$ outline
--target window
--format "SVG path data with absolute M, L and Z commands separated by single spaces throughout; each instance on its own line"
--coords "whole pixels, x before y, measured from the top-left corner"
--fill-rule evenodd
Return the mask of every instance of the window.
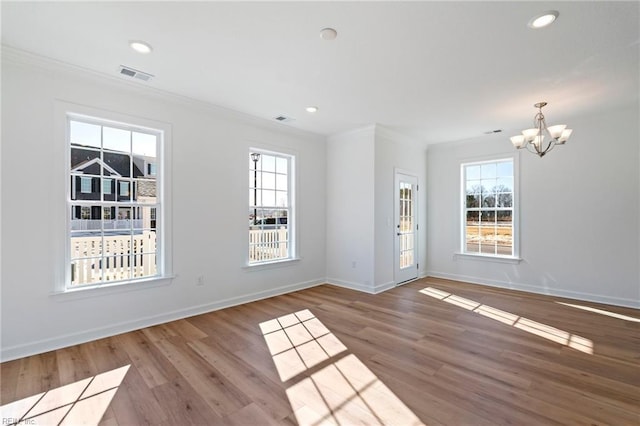
M 462 164 L 463 199 L 462 242 L 462 253 L 492 256 L 514 257 L 516 253 L 514 241 L 514 162 L 513 158 L 490 161 L 469 163 Z
M 81 208 L 81 219 L 87 220 L 91 219 L 91 211 L 90 207 L 84 206 L 82 207 Z
M 249 212 L 248 216 L 249 238 L 249 245 L 248 264 L 257 264 L 294 258 L 293 237 L 293 190 L 292 179 L 294 167 L 294 157 L 285 154 L 262 151 L 252 150 L 249 156 Z
M 121 197 L 129 197 L 129 182 L 125 181 L 120 181 L 119 184 L 119 192 Z
M 123 124 L 83 116 L 67 115 L 68 155 L 70 160 L 68 206 L 69 218 L 68 237 L 70 248 L 67 252 L 67 264 L 70 270 L 66 288 L 90 287 L 106 283 L 131 281 L 160 276 L 163 268 L 159 261 L 162 257 L 160 241 L 162 227 L 159 213 L 163 204 L 162 194 L 158 189 L 161 169 L 157 169 L 157 176 L 148 176 L 144 165 L 149 161 L 157 161 L 162 143 L 163 131 Z
M 103 181 L 103 194 L 108 195 L 110 195 L 112 192 L 112 179 L 108 179 L 104 178 Z
M 81 186 L 81 193 L 86 194 L 90 193 L 92 192 L 91 188 L 92 184 L 92 178 L 88 177 L 82 177 L 80 178 Z
M 148 171 L 147 169 L 147 174 L 151 176 L 155 176 L 156 174 L 156 164 L 154 163 L 150 163 L 147 165 Z

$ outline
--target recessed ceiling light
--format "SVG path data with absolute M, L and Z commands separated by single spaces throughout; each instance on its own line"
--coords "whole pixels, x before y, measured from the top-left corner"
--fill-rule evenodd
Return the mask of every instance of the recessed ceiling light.
M 318 111 L 318 107 L 314 106 L 309 106 L 305 108 L 307 112 L 312 113 L 314 113 Z
M 131 48 L 137 52 L 144 54 L 148 54 L 152 51 L 152 47 L 147 43 L 143 41 L 130 41 L 129 44 Z
M 337 36 L 337 32 L 335 29 L 331 28 L 325 28 L 320 31 L 320 37 L 324 40 L 334 40 Z
M 549 25 L 555 21 L 559 15 L 559 11 L 552 10 L 551 11 L 547 11 L 534 17 L 528 22 L 528 26 L 533 29 L 539 29 L 545 27 Z

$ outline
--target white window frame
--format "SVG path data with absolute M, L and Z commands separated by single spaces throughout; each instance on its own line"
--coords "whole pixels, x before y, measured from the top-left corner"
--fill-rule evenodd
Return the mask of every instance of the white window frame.
M 172 199 L 171 186 L 172 166 L 170 161 L 172 146 L 172 126 L 167 123 L 57 100 L 55 104 L 55 131 L 58 148 L 56 154 L 64 168 L 61 172 L 63 177 L 58 185 L 59 203 L 67 206 L 61 209 L 55 220 L 67 224 L 56 228 L 54 232 L 58 241 L 65 241 L 65 249 L 59 251 L 54 288 L 50 296 L 69 298 L 80 298 L 103 295 L 138 289 L 170 284 L 173 278 L 172 233 L 171 209 Z M 70 206 L 79 204 L 76 200 L 70 201 L 71 186 L 76 184 L 69 177 L 70 164 L 69 119 L 96 120 L 101 124 L 119 126 L 125 125 L 133 129 L 159 132 L 158 146 L 157 169 L 162 178 L 156 181 L 158 195 L 162 194 L 162 203 L 156 213 L 161 220 L 162 229 L 158 231 L 156 254 L 157 272 L 156 276 L 120 281 L 102 282 L 90 285 L 71 286 L 71 262 L 70 223 L 71 217 Z
M 519 157 L 517 153 L 510 155 L 499 155 L 487 157 L 471 159 L 460 162 L 460 233 L 459 252 L 456 253 L 457 256 L 471 259 L 492 261 L 510 263 L 518 263 L 522 260 L 520 256 L 519 231 Z M 466 251 L 466 215 L 467 211 L 466 202 L 466 187 L 467 183 L 466 176 L 466 167 L 470 166 L 503 162 L 505 161 L 511 161 L 513 166 L 513 183 L 512 206 L 511 210 L 513 227 L 512 232 L 512 255 L 505 255 L 485 253 L 469 252 Z
M 297 250 L 296 235 L 296 184 L 297 180 L 296 167 L 296 154 L 279 149 L 273 150 L 251 147 L 248 152 L 246 158 L 251 161 L 250 153 L 259 153 L 261 156 L 266 155 L 283 158 L 287 159 L 288 168 L 287 173 L 287 217 L 288 248 L 286 257 L 257 261 L 252 261 L 250 257 L 251 235 L 251 223 L 247 229 L 247 239 L 245 265 L 250 268 L 256 268 L 261 266 L 276 265 L 299 260 Z M 247 193 L 251 198 L 251 193 L 248 191 L 253 191 L 253 178 L 249 176 L 248 189 Z M 282 206 L 263 206 L 256 207 L 259 209 L 280 209 Z M 247 170 L 251 172 L 254 164 L 250 163 L 250 167 Z M 248 210 L 255 208 L 249 203 Z

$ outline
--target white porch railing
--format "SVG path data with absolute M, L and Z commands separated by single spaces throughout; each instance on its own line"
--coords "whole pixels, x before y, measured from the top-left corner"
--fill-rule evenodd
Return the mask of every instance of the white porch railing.
M 99 219 L 73 219 L 71 222 L 71 231 L 81 231 L 85 230 L 89 231 L 94 230 L 118 230 L 139 229 L 144 228 L 143 219 L 123 219 L 105 220 L 103 221 Z
M 277 229 L 258 229 L 249 231 L 249 263 L 267 261 L 288 258 L 288 229 L 283 226 Z
M 97 237 L 77 237 L 71 238 L 72 279 L 70 284 L 75 285 L 111 281 L 125 280 L 155 275 L 157 271 L 156 258 L 156 232 L 145 231 L 140 234 Z

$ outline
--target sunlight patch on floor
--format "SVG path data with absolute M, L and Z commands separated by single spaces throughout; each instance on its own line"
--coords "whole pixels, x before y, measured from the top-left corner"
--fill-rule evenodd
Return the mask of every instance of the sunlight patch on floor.
M 356 424 L 381 425 L 389 424 L 422 425 L 420 419 L 353 354 L 348 353 L 346 346 L 325 327 L 309 310 L 304 310 L 261 323 L 260 327 L 282 381 L 295 381 L 286 392 L 299 425 L 333 425 Z
M 0 416 L 3 425 L 97 425 L 100 421 L 129 369 L 129 365 L 113 370 L 60 387 L 7 404 L 0 407 Z
M 420 293 L 457 306 L 469 310 L 473 312 L 546 339 L 572 348 L 585 353 L 593 354 L 593 343 L 591 340 L 545 324 L 541 323 L 486 305 L 437 289 L 430 287 L 420 290 Z
M 627 321 L 640 323 L 640 318 L 633 317 L 601 309 L 595 308 L 589 306 L 579 305 L 561 302 L 555 302 L 562 305 L 579 309 L 607 316 L 614 318 L 623 320 Z

